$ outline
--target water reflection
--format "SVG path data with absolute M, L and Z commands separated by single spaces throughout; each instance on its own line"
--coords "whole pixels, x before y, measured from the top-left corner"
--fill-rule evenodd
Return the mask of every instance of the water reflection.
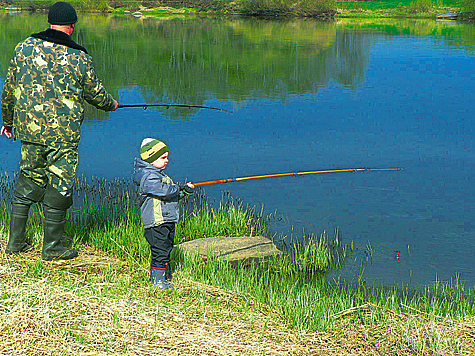
M 125 17 L 83 17 L 77 28 L 76 40 L 86 47 L 96 62 L 99 75 L 114 94 L 124 87 L 136 87 L 147 103 L 164 102 L 202 105 L 207 100 L 231 100 L 238 102 L 252 98 L 278 98 L 284 100 L 291 94 L 317 93 L 318 89 L 331 81 L 351 87 L 361 83 L 368 60 L 371 37 L 352 36 L 351 31 L 339 31 L 331 24 L 312 21 L 288 21 L 284 22 L 249 20 L 242 19 L 231 21 L 215 19 L 193 20 L 171 20 L 167 21 L 152 19 L 139 20 Z M 12 53 L 14 42 L 44 27 L 44 18 L 29 16 L 26 28 L 21 18 L 3 20 L 4 54 Z M 197 111 L 169 110 L 162 109 L 161 113 L 172 118 L 185 118 L 193 116 Z M 10 56 L 3 55 L 1 67 L 6 68 Z M 86 117 L 100 119 L 98 112 L 90 112 Z
M 452 46 L 474 47 L 475 35 L 468 27 L 455 28 L 435 26 L 433 22 L 398 20 L 335 23 L 325 23 L 308 20 L 268 21 L 252 19 L 237 19 L 232 21 L 221 19 L 180 20 L 144 19 L 83 14 L 74 38 L 87 48 L 96 62 L 99 75 L 114 94 L 124 87 L 136 87 L 147 103 L 164 102 L 202 105 L 207 100 L 232 100 L 237 103 L 250 98 L 278 98 L 285 101 L 291 94 L 316 94 L 321 87 L 333 82 L 351 89 L 362 83 L 369 60 L 372 34 L 379 33 L 390 35 L 410 34 L 419 36 L 432 35 Z M 2 13 L 0 24 L 1 73 L 3 78 L 15 44 L 30 34 L 45 28 L 45 15 L 23 14 L 12 18 Z M 168 110 L 163 109 L 161 113 L 171 118 L 188 118 L 193 116 L 197 111 Z M 100 119 L 108 116 L 91 110 L 86 119 Z M 362 36 L 362 29 L 368 35 Z

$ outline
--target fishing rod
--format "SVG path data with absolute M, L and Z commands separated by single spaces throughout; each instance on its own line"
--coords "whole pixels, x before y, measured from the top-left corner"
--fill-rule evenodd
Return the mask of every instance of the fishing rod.
M 244 181 L 256 179 L 270 178 L 290 176 L 306 175 L 313 174 L 334 173 L 347 172 L 370 171 L 398 171 L 403 169 L 401 168 L 351 168 L 347 169 L 341 169 L 325 170 L 315 171 L 297 172 L 283 173 L 263 175 L 223 179 L 195 183 L 191 183 L 196 187 L 205 186 L 218 184 L 232 182 Z
M 125 105 L 119 105 L 118 108 L 142 108 L 145 110 L 149 107 L 166 107 L 167 109 L 170 107 L 196 108 L 207 109 L 216 110 L 224 112 L 231 112 L 231 111 L 219 108 L 207 106 L 194 105 L 178 104 L 127 104 Z

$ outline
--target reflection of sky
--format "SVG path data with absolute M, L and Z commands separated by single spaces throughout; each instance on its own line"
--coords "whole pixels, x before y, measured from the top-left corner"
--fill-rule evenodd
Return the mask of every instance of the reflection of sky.
M 366 268 L 365 277 L 369 280 L 428 283 L 437 277 L 448 280 L 457 271 L 473 286 L 475 282 L 475 271 L 473 264 L 475 227 L 473 222 L 474 188 L 472 177 L 475 159 L 472 149 L 475 78 L 473 55 L 445 48 L 434 43 L 431 38 L 394 37 L 375 37 L 364 83 L 353 91 L 332 82 L 314 95 L 292 96 L 285 102 L 252 100 L 235 108 L 233 114 L 201 109 L 190 121 L 168 121 L 157 110 L 119 109 L 108 121 L 84 123 L 80 150 L 80 173 L 109 177 L 130 177 L 132 170 L 132 163 L 142 139 L 148 136 L 161 138 L 169 145 L 172 159 L 167 172 L 178 181 L 188 179 L 199 181 L 248 175 L 336 168 L 369 167 L 404 167 L 403 172 L 376 172 L 292 177 L 236 183 L 206 188 L 210 196 L 217 199 L 223 189 L 230 189 L 233 195 L 259 207 L 262 202 L 267 212 L 277 211 L 287 217 L 299 232 L 303 227 L 308 232 L 332 231 L 339 225 L 344 240 L 355 240 L 355 245 L 362 250 L 369 244 L 374 248 L 373 265 Z M 19 145 L 1 138 L 0 143 L 0 164 L 3 169 L 13 170 L 17 164 Z M 122 104 L 142 102 L 139 91 L 135 88 L 120 91 Z M 233 110 L 232 103 L 209 101 L 204 104 Z M 395 251 L 400 251 L 400 262 L 394 259 Z M 275 224 L 281 230 L 289 227 Z

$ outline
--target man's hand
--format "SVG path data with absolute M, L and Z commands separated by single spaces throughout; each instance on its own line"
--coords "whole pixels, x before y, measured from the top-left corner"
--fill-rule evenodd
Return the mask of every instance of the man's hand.
M 117 110 L 119 105 L 118 101 L 114 99 L 115 105 L 114 109 L 110 110 L 112 111 L 116 111 Z
M 13 137 L 12 128 L 13 127 L 3 126 L 2 127 L 0 132 L 0 136 L 4 134 L 9 139 L 11 139 Z

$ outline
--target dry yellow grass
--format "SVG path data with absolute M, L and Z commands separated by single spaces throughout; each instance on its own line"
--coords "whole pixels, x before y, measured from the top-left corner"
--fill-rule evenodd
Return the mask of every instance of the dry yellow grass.
M 396 355 L 475 354 L 475 325 L 473 321 L 458 322 L 438 319 L 409 310 L 407 314 L 397 314 L 370 304 L 335 315 L 335 326 L 332 332 L 308 332 L 289 329 L 280 316 L 263 306 L 257 305 L 248 297 L 185 279 L 178 272 L 174 281 L 176 289 L 174 293 L 158 292 L 146 282 L 147 272 L 135 267 L 131 268 L 123 261 L 112 258 L 90 248 L 83 248 L 79 258 L 69 262 L 55 263 L 41 262 L 38 251 L 7 258 L 2 252 L 0 259 L 0 355 Z M 411 347 L 410 342 L 403 344 L 404 333 L 408 334 L 408 340 L 421 343 L 422 347 Z M 436 335 L 441 335 L 440 347 L 436 350 L 430 341 Z M 376 316 L 384 312 L 387 318 L 384 323 Z M 0 246 L 3 252 L 5 243 L 1 241 Z M 453 339 L 454 344 L 446 343 Z
M 0 354 L 33 355 L 65 354 L 80 355 L 245 355 L 306 355 L 338 346 L 324 335 L 312 334 L 311 338 L 306 334 L 288 330 L 278 317 L 251 306 L 242 313 L 243 298 L 232 293 L 190 281 L 175 280 L 176 292 L 171 294 L 157 291 L 146 284 L 135 283 L 128 273 L 129 269 L 124 263 L 88 249 L 82 251 L 81 257 L 73 261 L 58 263 L 41 263 L 41 268 L 31 264 L 30 260 L 39 260 L 39 254 L 34 252 L 9 258 L 2 254 L 0 265 L 1 296 L 0 301 Z M 36 277 L 36 268 L 40 273 Z

